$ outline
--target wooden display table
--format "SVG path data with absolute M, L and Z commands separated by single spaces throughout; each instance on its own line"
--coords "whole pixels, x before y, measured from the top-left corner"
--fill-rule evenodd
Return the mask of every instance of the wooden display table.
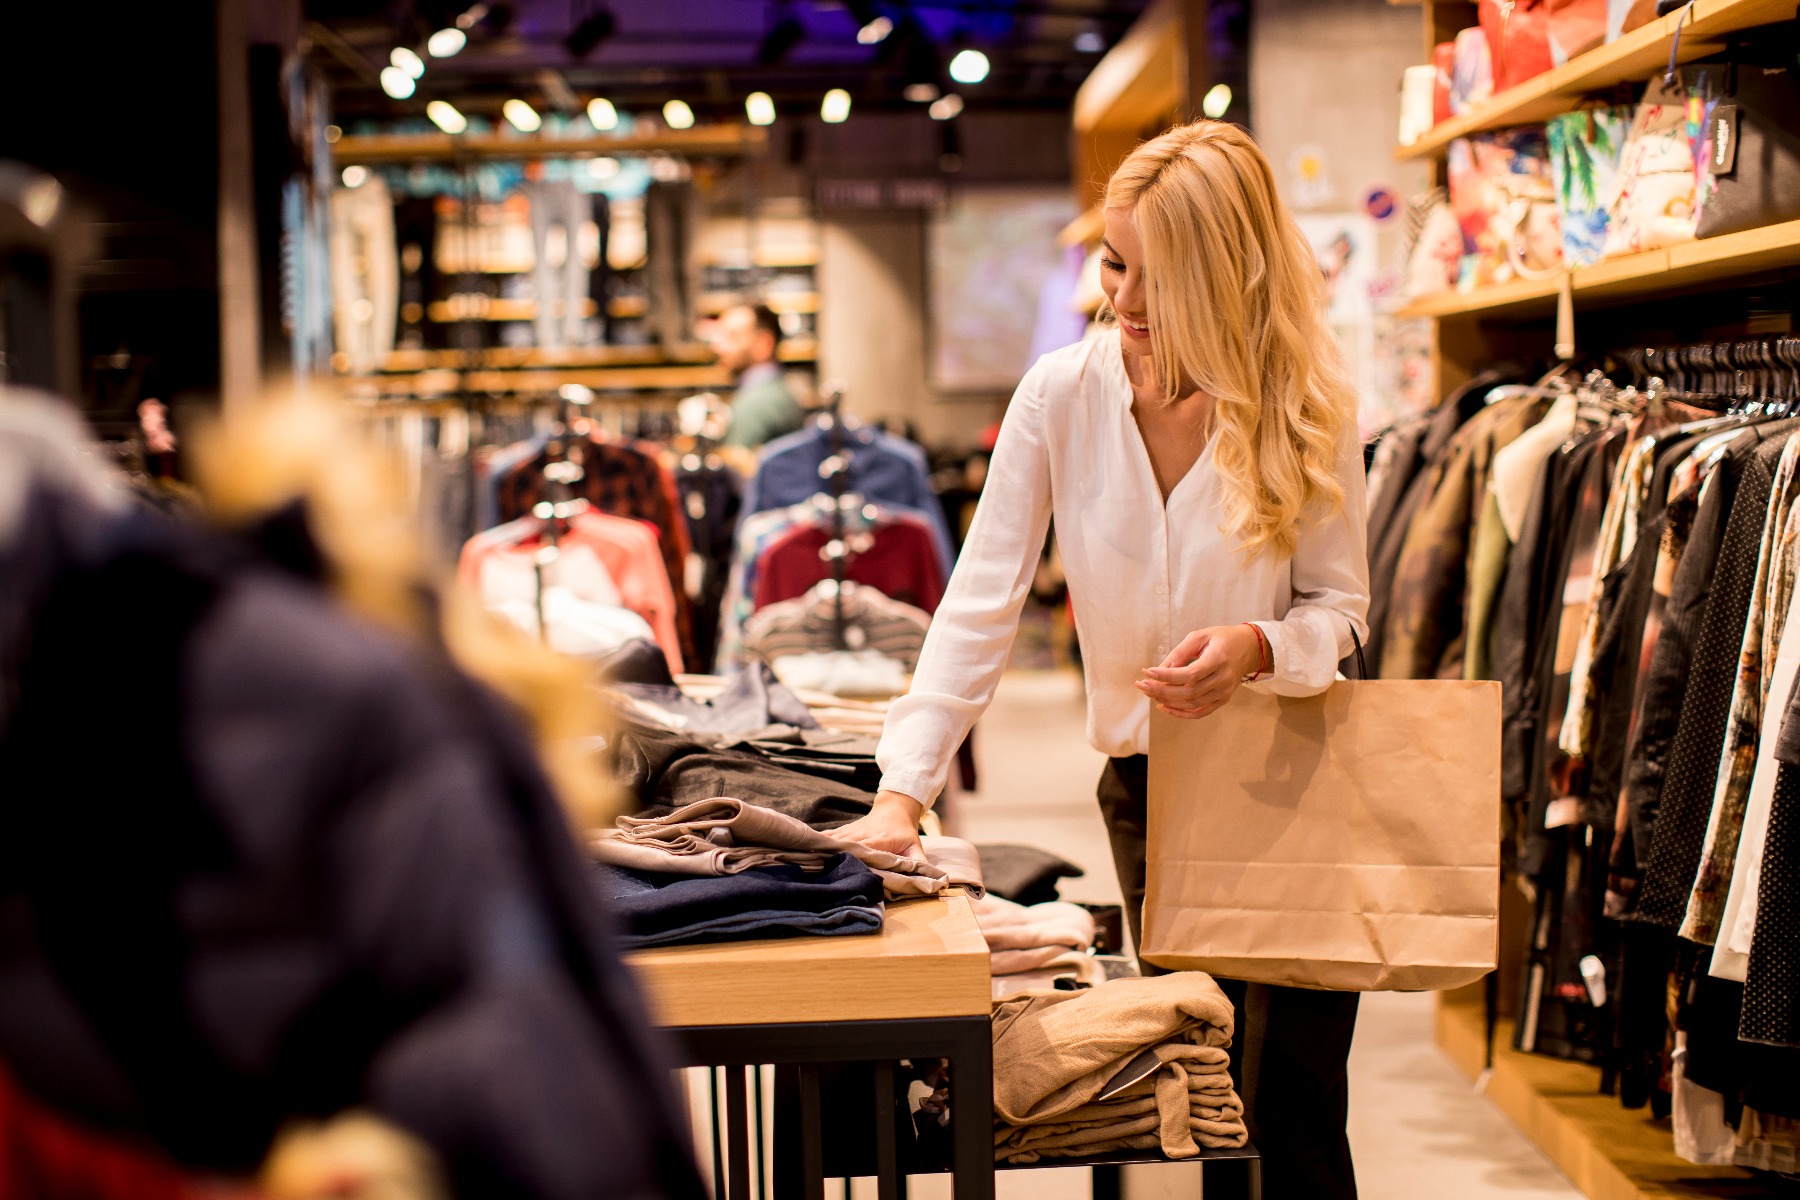
M 879 936 L 808 937 L 648 949 L 627 956 L 647 996 L 654 1021 L 675 1033 L 687 1065 L 730 1068 L 726 1100 L 726 1145 L 715 1156 L 715 1196 L 720 1200 L 748 1200 L 752 1192 L 749 1068 L 767 1064 L 798 1067 L 799 1192 L 810 1199 L 824 1196 L 820 1064 L 871 1063 L 875 1065 L 876 1165 L 883 1200 L 902 1194 L 897 1125 L 906 1114 L 894 1111 L 894 1062 L 904 1058 L 943 1058 L 952 1061 L 951 1119 L 956 1200 L 993 1200 L 994 1180 L 989 955 L 966 895 L 956 889 L 943 897 L 889 903 Z

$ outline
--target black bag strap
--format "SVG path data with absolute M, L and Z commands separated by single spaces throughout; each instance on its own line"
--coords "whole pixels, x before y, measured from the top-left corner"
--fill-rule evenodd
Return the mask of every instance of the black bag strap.
M 1354 623 L 1350 622 L 1350 630 L 1353 642 L 1354 656 L 1357 666 L 1358 678 L 1365 681 L 1371 678 L 1368 671 L 1363 645 Z

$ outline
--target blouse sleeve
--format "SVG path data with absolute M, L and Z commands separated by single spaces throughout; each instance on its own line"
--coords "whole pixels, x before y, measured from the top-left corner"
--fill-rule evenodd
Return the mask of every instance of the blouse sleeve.
M 1026 596 L 1045 542 L 1052 509 L 1050 469 L 1043 404 L 1043 367 L 1041 361 L 1022 380 L 1004 417 L 980 501 L 962 551 L 924 642 L 909 693 L 893 702 L 876 755 L 883 773 L 880 788 L 904 794 L 929 807 L 943 788 L 955 752 L 993 696 L 1004 669 Z
M 1327 689 L 1336 677 L 1338 663 L 1352 650 L 1351 627 L 1366 644 L 1368 636 L 1369 576 L 1367 553 L 1367 520 L 1362 450 L 1353 418 L 1341 440 L 1338 473 L 1344 496 L 1341 510 L 1313 516 L 1304 522 L 1291 564 L 1293 605 L 1281 620 L 1254 622 L 1269 639 L 1274 666 L 1274 675 L 1249 686 L 1281 695 L 1314 695 Z

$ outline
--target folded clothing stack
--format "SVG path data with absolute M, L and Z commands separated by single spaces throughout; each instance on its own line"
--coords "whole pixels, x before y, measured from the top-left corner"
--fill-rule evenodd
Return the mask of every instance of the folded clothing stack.
M 1073 967 L 1088 956 L 1096 937 L 1096 922 L 1087 910 L 1069 902 L 1054 901 L 1025 906 L 988 893 L 974 903 L 974 914 L 990 949 L 990 974 L 1002 976 L 1066 965 Z
M 730 797 L 715 797 L 682 807 L 662 817 L 619 817 L 614 828 L 597 833 L 590 841 L 591 854 L 603 864 L 640 872 L 719 878 L 770 866 L 789 866 L 816 873 L 841 854 L 851 854 L 879 875 L 889 899 L 938 894 L 954 882 L 979 888 L 979 876 L 952 879 L 950 871 L 925 859 L 901 856 L 853 842 L 813 828 L 783 813 Z M 931 839 L 955 858 L 974 861 L 974 854 L 958 855 L 954 839 Z
M 793 865 L 767 866 L 716 877 L 651 874 L 599 865 L 600 887 L 628 927 L 622 943 L 631 948 L 804 935 L 878 934 L 883 924 L 883 883 L 873 871 L 848 853 L 831 856 L 820 870 L 809 871 Z
M 1193 1158 L 1203 1149 L 1237 1148 L 1247 1142 L 1242 1106 L 1228 1071 L 1234 1009 L 1210 976 L 1194 971 L 1159 976 L 1113 980 L 1082 991 L 1033 991 L 996 1004 L 993 1013 L 996 1159 L 1027 1164 L 1046 1157 L 1083 1157 L 1125 1150 L 1159 1149 L 1169 1159 Z

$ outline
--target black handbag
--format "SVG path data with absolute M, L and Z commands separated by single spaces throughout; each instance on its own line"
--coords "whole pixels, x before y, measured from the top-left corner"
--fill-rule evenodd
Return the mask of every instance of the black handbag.
M 1756 43 L 1730 53 L 1727 61 L 1683 67 L 1684 81 L 1692 81 L 1706 102 L 1708 126 L 1703 143 L 1708 155 L 1706 167 L 1712 179 L 1702 199 L 1696 237 L 1707 238 L 1800 219 L 1800 65 L 1795 64 L 1793 34 L 1759 33 Z

